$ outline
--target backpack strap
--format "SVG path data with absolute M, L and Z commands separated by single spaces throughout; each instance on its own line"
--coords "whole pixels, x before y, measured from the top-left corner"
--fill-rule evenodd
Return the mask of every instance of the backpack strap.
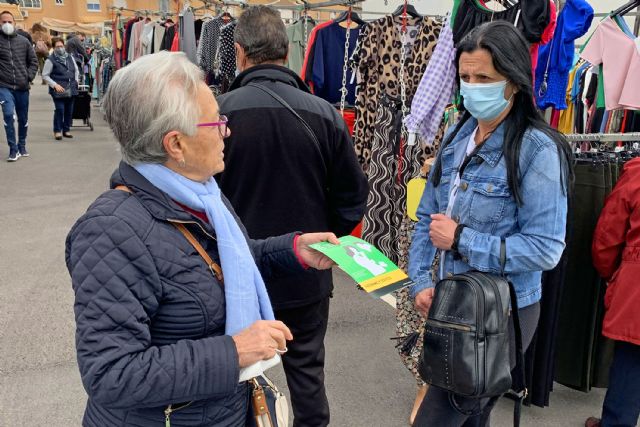
M 528 393 L 526 386 L 525 373 L 525 363 L 522 338 L 522 334 L 517 304 L 517 297 L 513 284 L 509 281 L 509 286 L 512 308 L 511 312 L 514 324 L 516 355 L 516 365 L 512 375 L 512 390 L 508 392 L 509 397 L 515 400 L 514 409 L 514 427 L 520 427 L 520 420 L 522 404 Z
M 514 400 L 514 427 L 519 427 L 520 423 L 522 403 L 529 393 L 526 387 L 525 363 L 521 328 L 518 310 L 517 297 L 513 284 L 506 279 L 505 269 L 506 265 L 506 245 L 505 238 L 501 238 L 500 255 L 501 275 L 508 282 L 511 302 L 511 314 L 513 321 L 514 327 L 516 354 L 516 365 L 512 373 L 512 385 L 511 390 L 505 395 Z

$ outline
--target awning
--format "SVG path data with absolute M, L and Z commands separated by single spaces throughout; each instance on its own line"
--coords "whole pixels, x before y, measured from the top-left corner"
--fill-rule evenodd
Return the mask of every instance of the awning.
M 86 24 L 67 21 L 52 18 L 42 17 L 41 23 L 45 28 L 62 33 L 81 32 L 88 34 L 100 34 L 102 27 L 103 23 Z

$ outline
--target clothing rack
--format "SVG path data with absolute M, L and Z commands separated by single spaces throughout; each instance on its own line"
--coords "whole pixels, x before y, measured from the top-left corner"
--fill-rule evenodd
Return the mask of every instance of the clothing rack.
M 138 10 L 130 9 L 122 7 L 111 7 L 110 9 L 113 11 L 117 11 L 117 15 L 121 15 L 122 11 L 133 12 L 135 16 L 139 17 L 160 16 L 160 17 L 175 16 L 175 13 L 164 11 L 146 10 Z
M 607 142 L 630 141 L 640 141 L 640 132 L 631 132 L 629 133 L 610 133 L 608 134 L 604 133 L 582 134 L 568 134 L 564 136 L 570 142 Z
M 324 11 L 331 12 L 342 12 L 345 10 L 329 10 L 323 9 L 327 7 L 338 6 L 343 6 L 347 7 L 357 5 L 355 4 L 363 2 L 366 0 L 334 0 L 318 3 L 310 3 L 305 0 L 300 0 L 302 4 L 298 5 L 285 5 L 271 4 L 272 8 L 284 10 L 305 11 L 320 9 Z

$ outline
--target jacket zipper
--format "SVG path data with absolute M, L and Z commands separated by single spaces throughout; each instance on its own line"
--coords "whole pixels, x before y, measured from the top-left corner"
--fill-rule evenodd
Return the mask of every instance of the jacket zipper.
M 13 57 L 13 53 L 11 45 L 11 39 L 12 38 L 8 37 L 9 51 L 11 59 L 11 64 L 13 79 L 13 90 L 17 90 L 16 79 L 14 62 Z
M 192 401 L 180 407 L 176 408 L 172 408 L 171 404 L 164 410 L 165 418 L 165 427 L 171 427 L 170 421 L 170 417 L 173 412 L 183 409 L 191 405 L 194 402 Z M 216 240 L 215 237 L 210 234 L 198 223 L 194 221 L 186 221 L 168 218 L 167 221 L 172 222 L 183 224 L 195 224 L 200 228 L 202 232 L 211 238 L 211 239 Z
M 439 320 L 428 319 L 426 322 L 427 324 L 432 325 L 438 327 L 452 329 L 467 332 L 471 332 L 472 328 L 471 327 L 467 325 L 463 325 L 455 323 L 438 321 Z
M 167 406 L 168 407 L 164 410 L 165 418 L 165 427 L 170 427 L 171 425 L 170 421 L 170 417 L 172 413 L 180 410 L 185 408 L 189 406 L 194 402 L 192 401 L 186 404 L 181 406 L 177 408 L 172 408 L 171 404 Z

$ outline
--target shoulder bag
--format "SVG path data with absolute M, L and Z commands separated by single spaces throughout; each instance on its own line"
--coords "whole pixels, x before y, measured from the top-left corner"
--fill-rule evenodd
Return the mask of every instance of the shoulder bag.
M 505 277 L 476 271 L 472 271 L 441 280 L 436 284 L 434 298 L 425 325 L 424 345 L 418 366 L 419 373 L 425 382 L 460 396 L 474 398 L 495 397 L 505 394 L 516 400 L 514 411 L 514 426 L 519 427 L 521 405 L 527 393 L 524 381 L 524 359 L 515 288 Z M 513 379 L 510 363 L 508 326 L 510 321 L 514 322 L 516 349 L 516 365 Z M 501 264 L 503 272 L 506 261 L 506 247 L 504 239 L 501 243 Z

